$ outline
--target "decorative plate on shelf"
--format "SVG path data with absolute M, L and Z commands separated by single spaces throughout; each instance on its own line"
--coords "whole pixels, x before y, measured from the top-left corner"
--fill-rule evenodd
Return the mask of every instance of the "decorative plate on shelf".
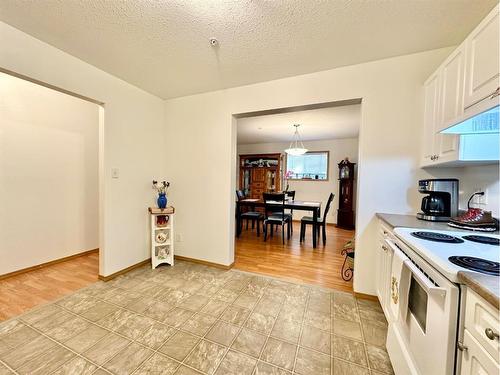
M 159 243 L 165 243 L 168 238 L 167 234 L 164 232 L 159 232 L 156 236 L 156 242 Z

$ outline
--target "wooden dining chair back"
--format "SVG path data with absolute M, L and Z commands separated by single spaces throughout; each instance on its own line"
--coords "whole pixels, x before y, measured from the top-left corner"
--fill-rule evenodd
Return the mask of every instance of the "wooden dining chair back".
M 335 195 L 331 192 L 326 204 L 325 209 L 322 216 L 317 219 L 317 225 L 316 223 L 317 231 L 315 234 L 313 230 L 313 236 L 319 236 L 321 229 L 322 235 L 323 244 L 326 244 L 326 219 L 332 203 Z M 312 225 L 314 229 L 313 221 L 313 217 L 309 216 L 305 216 L 301 219 L 300 242 L 304 241 L 307 225 Z
M 296 191 L 288 191 L 288 190 L 284 192 L 286 197 L 293 201 L 294 200 L 295 200 Z M 291 209 L 287 212 L 292 216 L 292 221 L 293 219 L 293 209 Z M 293 234 L 293 223 L 291 227 L 291 231 Z
M 261 222 L 264 218 L 264 215 L 260 212 L 252 211 L 247 209 L 244 213 L 241 209 L 238 211 L 240 216 L 238 222 L 240 223 L 239 228 L 236 229 L 238 238 L 242 230 L 243 220 L 246 220 L 246 229 L 249 230 L 249 223 L 251 220 L 252 226 L 252 231 L 257 226 L 257 236 L 260 236 L 260 228 Z M 238 202 L 246 198 L 243 190 L 236 190 L 236 194 Z
M 282 229 L 282 243 L 285 244 L 285 225 L 288 225 L 287 230 L 287 236 L 289 240 L 290 234 L 291 215 L 285 213 L 285 193 L 263 193 L 263 197 L 265 209 L 265 218 L 263 223 L 264 227 L 264 241 L 268 240 L 267 239 L 268 229 L 268 224 L 270 227 L 270 235 L 272 238 L 273 234 L 274 225 L 280 225 Z

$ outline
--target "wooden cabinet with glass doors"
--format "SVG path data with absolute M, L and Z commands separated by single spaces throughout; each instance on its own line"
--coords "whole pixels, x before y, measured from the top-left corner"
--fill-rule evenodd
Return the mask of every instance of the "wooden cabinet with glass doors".
M 282 180 L 282 173 L 281 169 L 282 161 L 282 156 L 279 152 L 275 154 L 260 154 L 240 155 L 239 172 L 239 187 L 244 193 L 247 198 L 256 199 L 261 199 L 264 192 L 276 192 L 281 190 Z

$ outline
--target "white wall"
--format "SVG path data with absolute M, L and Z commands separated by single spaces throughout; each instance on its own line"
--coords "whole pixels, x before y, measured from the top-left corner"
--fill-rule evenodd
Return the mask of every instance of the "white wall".
M 296 190 L 296 199 L 308 201 L 323 201 L 322 210 L 324 210 L 329 194 L 334 192 L 335 196 L 330 209 L 327 219 L 327 223 L 337 223 L 337 215 L 339 188 L 338 179 L 338 163 L 346 157 L 352 162 L 357 163 L 358 153 L 358 138 L 348 138 L 344 139 L 337 139 L 313 141 L 308 141 L 304 142 L 305 147 L 310 151 L 329 151 L 329 181 L 313 181 L 289 180 L 289 190 Z M 263 153 L 283 153 L 283 150 L 289 147 L 289 142 L 287 143 L 272 143 L 246 144 L 238 145 L 237 150 L 238 155 L 242 154 Z M 308 214 L 301 211 L 294 211 L 294 219 L 299 220 L 303 216 Z M 238 178 L 235 183 L 238 187 Z
M 478 207 L 487 210 L 492 211 L 493 216 L 498 217 L 500 216 L 499 181 L 499 167 L 497 163 L 492 165 L 482 166 L 471 166 L 463 168 L 462 175 L 460 179 L 460 207 L 467 210 L 467 202 L 470 196 L 479 189 L 483 188 L 483 189 L 487 190 L 487 201 L 486 205 L 481 205 L 473 204 L 474 207 Z
M 100 274 L 105 276 L 137 263 L 149 257 L 147 207 L 154 204 L 154 194 L 150 187 L 152 178 L 162 179 L 165 168 L 164 104 L 162 100 L 28 35 L 0 21 L 0 67 L 85 96 L 104 102 L 104 124 L 100 130 L 101 169 L 100 214 Z M 111 171 L 114 167 L 119 168 L 120 179 L 111 179 Z
M 176 223 L 177 232 L 183 236 L 183 242 L 178 244 L 177 251 L 183 255 L 229 265 L 234 260 L 234 234 L 235 144 L 236 122 L 232 115 L 240 113 L 357 98 L 362 98 L 362 110 L 359 143 L 357 250 L 354 288 L 357 292 L 375 294 L 374 270 L 377 229 L 375 213 L 379 211 L 407 213 L 416 212 L 420 198 L 416 190 L 420 132 L 422 120 L 422 83 L 451 51 L 451 47 L 305 75 L 165 101 L 167 139 L 170 146 L 166 153 L 167 169 L 175 184 L 170 193 L 179 214 Z
M 98 226 L 98 141 L 99 109 L 98 105 L 4 74 L 0 73 L 0 205 L 2 213 L 0 221 L 0 275 L 92 249 L 98 248 L 99 237 Z

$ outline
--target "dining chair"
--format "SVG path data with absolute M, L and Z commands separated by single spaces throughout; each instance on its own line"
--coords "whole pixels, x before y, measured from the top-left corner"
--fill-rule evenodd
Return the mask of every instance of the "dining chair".
M 327 244 L 326 243 L 326 221 L 327 215 L 330 209 L 331 204 L 334 198 L 334 194 L 330 193 L 323 215 L 317 218 L 317 233 L 313 233 L 313 237 L 315 235 L 319 237 L 320 229 L 322 229 L 322 235 L 323 245 Z M 304 241 L 307 225 L 313 225 L 313 217 L 309 216 L 305 216 L 301 219 L 300 242 Z
M 288 191 L 288 189 L 285 193 L 286 198 L 290 198 L 291 201 L 295 200 L 296 191 Z M 288 212 L 291 216 L 292 220 L 291 227 L 291 233 L 293 233 L 293 209 L 289 209 L 291 210 Z
M 267 239 L 268 229 L 268 225 L 270 225 L 270 235 L 272 238 L 273 234 L 274 225 L 280 225 L 282 229 L 282 243 L 285 244 L 285 225 L 287 225 L 287 239 L 289 239 L 291 231 L 290 225 L 291 221 L 291 215 L 285 212 L 285 193 L 263 193 L 263 197 L 265 208 L 265 218 L 263 222 L 264 236 L 264 241 L 268 240 Z
M 264 214 L 260 212 L 252 211 L 248 211 L 244 212 L 240 212 L 239 217 L 240 215 L 240 221 L 239 219 L 240 226 L 238 229 L 238 237 L 241 232 L 243 224 L 243 220 L 246 220 L 246 229 L 249 230 L 249 221 L 253 222 L 252 223 L 252 231 L 257 225 L 257 236 L 260 236 L 260 223 L 264 218 Z M 238 202 L 245 199 L 245 193 L 241 190 L 236 190 L 236 194 Z

